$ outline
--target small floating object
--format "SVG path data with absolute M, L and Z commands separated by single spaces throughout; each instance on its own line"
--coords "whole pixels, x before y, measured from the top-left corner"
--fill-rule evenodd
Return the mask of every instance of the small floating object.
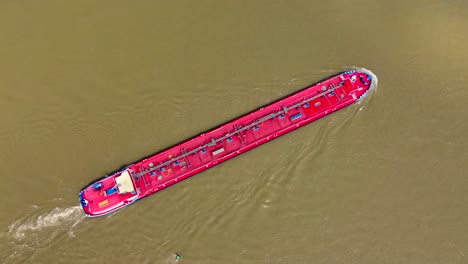
M 122 208 L 152 194 L 256 147 L 356 102 L 368 93 L 372 86 L 373 80 L 369 73 L 362 71 L 348 71 L 333 76 L 314 85 L 309 86 L 293 94 L 224 124 L 147 158 L 129 165 L 122 169 L 109 174 L 95 181 L 82 189 L 79 194 L 81 205 L 86 215 L 90 217 L 102 216 Z M 180 255 L 176 254 L 176 259 L 180 259 Z

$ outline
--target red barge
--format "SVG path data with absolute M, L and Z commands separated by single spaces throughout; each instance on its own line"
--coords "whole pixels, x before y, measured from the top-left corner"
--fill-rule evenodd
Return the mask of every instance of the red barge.
M 247 151 L 349 105 L 357 101 L 369 92 L 373 81 L 372 75 L 365 71 L 349 71 L 338 74 L 316 84 L 305 88 L 293 94 L 204 133 L 121 169 L 93 182 L 81 190 L 79 196 L 82 207 L 87 216 L 93 217 L 100 216 L 113 212 L 138 200 L 168 187 L 187 178 Z

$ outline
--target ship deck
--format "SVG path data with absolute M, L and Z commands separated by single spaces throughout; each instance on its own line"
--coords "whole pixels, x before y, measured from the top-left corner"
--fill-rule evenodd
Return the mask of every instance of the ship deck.
M 336 76 L 326 81 L 305 89 L 293 95 L 266 106 L 189 140 L 146 159 L 131 166 L 142 197 L 165 188 L 192 175 L 226 160 L 297 128 L 313 121 L 354 102 L 368 90 L 371 81 L 369 75 L 356 73 L 356 79 L 347 78 L 345 74 Z

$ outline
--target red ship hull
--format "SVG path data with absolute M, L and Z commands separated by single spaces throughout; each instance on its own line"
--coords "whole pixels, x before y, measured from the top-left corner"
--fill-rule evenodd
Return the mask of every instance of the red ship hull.
M 357 101 L 369 91 L 373 80 L 370 74 L 360 71 L 352 71 L 339 74 L 245 115 L 163 151 L 126 167 L 102 178 L 85 187 L 80 193 L 80 199 L 82 207 L 87 216 L 91 217 L 105 215 L 161 190 L 198 173 L 276 138 L 331 113 L 347 106 Z

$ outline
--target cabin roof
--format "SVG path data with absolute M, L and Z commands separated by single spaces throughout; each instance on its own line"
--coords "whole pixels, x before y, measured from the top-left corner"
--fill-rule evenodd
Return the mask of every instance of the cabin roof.
M 126 170 L 119 176 L 115 178 L 119 194 L 122 194 L 135 191 L 132 178 L 131 177 L 128 171 Z

